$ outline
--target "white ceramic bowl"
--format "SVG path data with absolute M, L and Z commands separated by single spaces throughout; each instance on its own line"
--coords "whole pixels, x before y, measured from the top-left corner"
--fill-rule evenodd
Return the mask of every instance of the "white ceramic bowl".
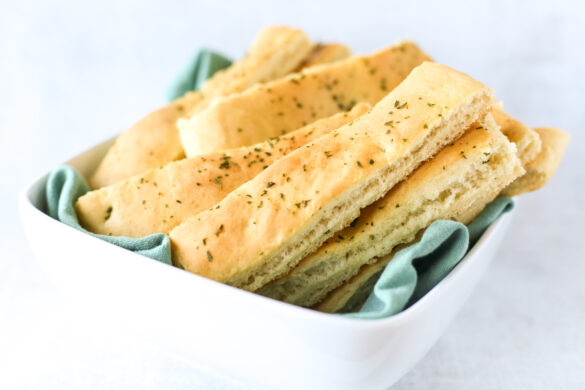
M 212 367 L 223 374 L 257 386 L 287 389 L 385 389 L 397 381 L 423 357 L 440 336 L 466 300 L 491 261 L 512 217 L 511 213 L 506 214 L 490 227 L 464 260 L 437 286 L 410 308 L 392 317 L 378 320 L 358 320 L 325 314 L 287 304 L 221 284 L 141 256 L 94 238 L 57 221 L 43 213 L 45 176 L 36 180 L 23 190 L 20 199 L 20 211 L 30 245 L 49 277 L 67 294 L 81 299 L 87 308 L 137 333 L 165 351 L 192 362 Z M 84 174 L 91 173 L 113 141 L 109 140 L 71 159 L 68 163 Z

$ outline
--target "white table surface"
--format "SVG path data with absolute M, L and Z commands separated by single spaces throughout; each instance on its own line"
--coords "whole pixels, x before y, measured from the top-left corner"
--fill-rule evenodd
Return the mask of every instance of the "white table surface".
M 554 1 L 511 2 L 507 1 L 373 2 L 294 1 L 278 4 L 258 1 L 226 2 L 101 1 L 84 4 L 70 0 L 50 2 L 6 1 L 0 2 L 0 170 L 2 176 L 0 198 L 0 389 L 122 389 L 246 388 L 217 374 L 165 356 L 153 348 L 119 337 L 113 329 L 92 327 L 91 321 L 71 314 L 65 300 L 39 268 L 25 242 L 16 207 L 17 192 L 29 180 L 81 150 L 124 129 L 148 111 L 164 103 L 164 88 L 197 47 L 208 46 L 235 57 L 241 55 L 260 27 L 275 22 L 302 27 L 316 40 L 346 42 L 358 52 L 369 52 L 402 38 L 413 38 L 437 60 L 467 72 L 493 87 L 509 112 L 533 126 L 552 125 L 571 131 L 573 138 L 565 160 L 554 180 L 543 190 L 523 197 L 512 228 L 489 271 L 452 325 L 423 361 L 392 389 L 585 389 L 585 130 L 585 76 L 585 7 L 580 2 Z

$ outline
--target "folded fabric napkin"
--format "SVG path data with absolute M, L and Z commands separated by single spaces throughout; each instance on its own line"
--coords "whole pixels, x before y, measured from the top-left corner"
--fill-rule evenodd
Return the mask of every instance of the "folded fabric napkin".
M 206 80 L 219 70 L 226 68 L 231 65 L 232 61 L 221 55 L 207 49 L 201 49 L 194 55 L 187 65 L 175 79 L 166 92 L 167 99 L 170 101 L 174 100 L 182 96 L 189 91 L 198 90 Z
M 164 234 L 155 234 L 139 239 L 120 236 L 111 236 L 95 234 L 83 229 L 79 223 L 75 210 L 75 204 L 78 198 L 91 190 L 84 177 L 73 168 L 69 166 L 63 165 L 51 172 L 48 178 L 46 186 L 46 197 L 47 211 L 50 216 L 68 225 L 100 239 L 129 250 L 167 264 L 171 264 L 170 238 Z
M 351 318 L 370 319 L 384 318 L 396 314 L 417 301 L 441 281 L 463 258 L 490 225 L 503 213 L 513 209 L 513 200 L 506 197 L 498 197 L 486 207 L 478 217 L 468 226 L 458 222 L 447 220 L 439 220 L 434 222 L 427 228 L 419 241 L 397 252 L 393 258 L 386 267 L 375 283 L 373 290 L 359 312 L 342 314 Z
M 375 282 L 373 290 L 359 312 L 338 314 L 359 319 L 372 319 L 388 317 L 401 311 L 414 303 L 442 280 L 461 260 L 486 229 L 503 213 L 512 209 L 513 201 L 509 198 L 499 197 L 487 206 L 483 212 L 468 226 L 454 221 L 442 220 L 436 221 L 427 228 L 419 241 L 399 251 L 389 263 Z M 78 198 L 90 190 L 85 178 L 70 166 L 61 166 L 50 173 L 46 186 L 47 211 L 50 216 L 66 224 L 105 241 L 161 262 L 171 265 L 171 252 L 169 236 L 162 234 L 154 234 L 143 238 L 117 237 L 95 234 L 87 231 L 80 226 L 75 210 L 75 204 Z M 207 50 L 201 49 L 173 84 L 167 94 L 170 100 L 182 96 L 188 91 L 198 89 L 203 82 L 217 71 L 228 66 L 231 62 L 222 56 Z

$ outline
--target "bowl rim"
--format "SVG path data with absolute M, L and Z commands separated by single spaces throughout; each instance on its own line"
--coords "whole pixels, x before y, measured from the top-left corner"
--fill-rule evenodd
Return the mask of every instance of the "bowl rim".
M 97 240 L 120 251 L 121 257 L 130 256 L 137 256 L 150 266 L 161 267 L 160 272 L 175 272 L 178 278 L 192 278 L 185 279 L 185 283 L 200 283 L 207 284 L 206 288 L 231 294 L 229 288 L 238 299 L 249 301 L 250 304 L 258 305 L 285 315 L 308 321 L 316 321 L 338 327 L 355 328 L 374 330 L 388 327 L 389 325 L 398 326 L 410 321 L 435 302 L 443 293 L 452 284 L 465 275 L 467 268 L 474 266 L 474 259 L 479 252 L 484 250 L 496 230 L 503 228 L 505 221 L 513 217 L 515 209 L 499 216 L 486 230 L 479 239 L 463 258 L 438 284 L 412 305 L 400 312 L 389 317 L 373 319 L 363 319 L 325 313 L 283 302 L 221 283 L 180 269 L 143 256 L 99 239 L 65 224 L 51 217 L 38 207 L 32 200 L 33 191 L 47 179 L 49 172 L 28 182 L 20 192 L 19 197 L 19 206 L 21 210 L 21 218 L 24 211 L 31 211 L 39 217 L 57 224 L 63 228 L 70 229 L 71 233 L 83 239 Z M 66 160 L 63 164 L 68 165 L 74 165 L 76 161 L 82 160 L 84 155 L 100 148 L 104 149 L 115 141 L 115 136 L 103 141 Z

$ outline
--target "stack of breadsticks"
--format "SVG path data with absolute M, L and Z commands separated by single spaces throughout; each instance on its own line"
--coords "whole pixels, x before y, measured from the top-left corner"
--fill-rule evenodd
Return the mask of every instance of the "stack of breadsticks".
M 499 194 L 513 196 L 540 188 L 553 176 L 570 137 L 554 127 L 532 129 L 503 112 L 489 88 L 463 73 L 435 63 L 412 42 L 404 42 L 366 56 L 352 56 L 346 46 L 335 44 L 312 44 L 302 31 L 283 27 L 264 28 L 244 57 L 208 80 L 203 87 L 146 116 L 118 138 L 89 181 L 94 190 L 78 199 L 75 209 L 84 228 L 96 233 L 134 237 L 164 232 L 171 238 L 173 262 L 176 266 L 211 279 L 280 300 L 328 312 L 338 311 L 391 260 L 397 249 L 413 242 L 434 220 L 449 219 L 468 223 Z

